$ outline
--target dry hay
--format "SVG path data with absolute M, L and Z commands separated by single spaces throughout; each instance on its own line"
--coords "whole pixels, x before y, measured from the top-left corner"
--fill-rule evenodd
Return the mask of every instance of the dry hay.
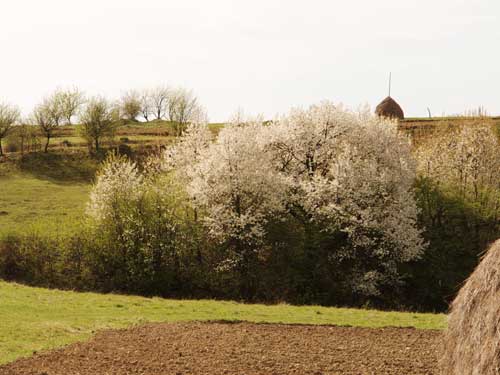
M 394 119 L 404 119 L 404 112 L 400 106 L 392 97 L 388 96 L 377 106 L 375 112 L 378 116 L 383 117 Z
M 500 240 L 497 240 L 491 247 L 481 262 L 467 281 L 452 304 L 448 320 L 448 328 L 444 336 L 443 353 L 439 363 L 443 374 L 456 374 L 487 375 L 500 373 Z

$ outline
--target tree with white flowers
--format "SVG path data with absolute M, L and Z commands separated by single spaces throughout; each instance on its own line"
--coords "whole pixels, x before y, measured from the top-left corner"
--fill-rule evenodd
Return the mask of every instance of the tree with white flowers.
M 322 231 L 344 239 L 327 256 L 333 261 L 355 258 L 362 254 L 376 263 L 378 267 L 353 271 L 351 282 L 364 295 L 377 295 L 380 285 L 397 278 L 397 264 L 418 258 L 424 246 L 416 221 L 418 212 L 412 190 L 415 174 L 415 164 L 412 158 L 408 140 L 399 134 L 393 122 L 372 116 L 366 111 L 354 113 L 327 102 L 302 110 L 294 110 L 288 115 L 268 124 L 258 121 L 234 121 L 222 129 L 216 141 L 198 149 L 190 165 L 184 164 L 179 170 L 187 179 L 187 191 L 195 205 L 205 214 L 205 224 L 212 237 L 231 246 L 241 258 L 249 252 L 259 252 L 266 238 L 266 224 L 271 221 L 288 220 L 292 218 L 307 227 L 312 223 Z M 193 143 L 185 141 L 176 147 L 176 153 L 194 154 Z

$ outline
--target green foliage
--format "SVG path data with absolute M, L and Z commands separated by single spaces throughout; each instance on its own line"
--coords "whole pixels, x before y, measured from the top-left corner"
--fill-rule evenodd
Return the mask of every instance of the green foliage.
M 406 300 L 408 305 L 425 310 L 434 310 L 443 311 L 456 294 L 464 281 L 471 273 L 479 262 L 481 256 L 489 244 L 500 237 L 500 224 L 493 209 L 489 210 L 473 201 L 466 199 L 462 194 L 452 187 L 444 188 L 435 184 L 432 180 L 425 178 L 420 178 L 416 185 L 417 198 L 421 209 L 420 221 L 425 230 L 424 235 L 428 243 L 428 247 L 421 259 L 407 266 L 408 278 L 406 288 Z

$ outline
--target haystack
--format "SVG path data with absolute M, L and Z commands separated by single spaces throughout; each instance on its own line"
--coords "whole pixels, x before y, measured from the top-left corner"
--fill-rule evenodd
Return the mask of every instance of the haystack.
M 488 250 L 486 255 L 465 284 L 452 304 L 448 320 L 448 328 L 444 335 L 443 352 L 440 362 L 442 374 L 492 375 L 500 373 L 500 239 Z
M 383 117 L 394 119 L 404 119 L 404 113 L 402 109 L 398 103 L 390 96 L 388 96 L 377 106 L 375 112 L 378 116 Z

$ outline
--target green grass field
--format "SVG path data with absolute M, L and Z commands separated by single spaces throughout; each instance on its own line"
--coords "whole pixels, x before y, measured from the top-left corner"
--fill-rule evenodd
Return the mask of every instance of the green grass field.
M 285 305 L 266 306 L 204 300 L 197 301 L 169 300 L 153 298 L 69 292 L 28 287 L 0 281 L 0 363 L 6 363 L 20 357 L 31 355 L 35 351 L 41 351 L 59 347 L 74 342 L 88 339 L 98 330 L 114 328 L 122 328 L 148 322 L 165 322 L 203 320 L 240 320 L 256 322 L 303 324 L 327 324 L 378 328 L 387 326 L 412 327 L 423 329 L 443 329 L 445 325 L 445 316 L 440 314 L 423 314 L 340 308 L 329 308 L 314 306 L 301 307 Z
M 0 177 L 0 238 L 5 235 L 32 232 L 32 231 L 66 233 L 74 229 L 83 213 L 90 189 L 89 184 L 80 183 L 70 184 L 62 184 L 50 180 L 37 178 L 33 176 L 23 174 L 6 177 Z

